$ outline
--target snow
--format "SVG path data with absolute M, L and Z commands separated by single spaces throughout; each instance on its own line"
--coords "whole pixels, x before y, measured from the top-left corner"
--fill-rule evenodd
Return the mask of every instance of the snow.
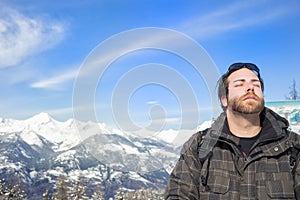
M 71 119 L 65 122 L 60 122 L 55 120 L 46 113 L 40 113 L 28 119 L 24 120 L 15 120 L 11 119 L 7 120 L 2 120 L 2 123 L 0 123 L 0 132 L 6 133 L 10 133 L 21 132 L 21 138 L 26 142 L 31 145 L 35 145 L 40 147 L 42 146 L 42 142 L 38 136 L 41 136 L 50 142 L 57 145 L 55 151 L 61 151 L 66 150 L 80 143 L 82 140 L 81 136 L 78 134 L 78 130 L 73 120 Z
M 74 150 L 70 150 L 65 152 L 64 152 L 60 154 L 57 158 L 57 160 L 68 160 L 65 158 L 73 158 L 76 153 L 76 151 Z
M 56 169 L 52 170 L 53 169 L 48 170 L 47 173 L 55 176 L 58 177 L 63 174 L 64 171 L 62 167 L 56 167 Z
M 136 180 L 139 180 L 143 182 L 150 182 L 148 180 L 142 177 L 138 174 L 134 172 L 129 172 L 129 175 Z
M 194 134 L 198 131 L 194 129 L 188 130 L 190 129 L 182 130 L 173 130 L 171 129 L 166 131 L 161 131 L 161 133 L 159 133 L 159 138 L 168 143 L 176 147 L 181 146 Z
M 209 121 L 205 121 L 200 125 L 197 127 L 197 131 L 201 131 L 206 129 L 210 127 L 211 127 L 212 123 L 212 122 L 210 119 Z
M 31 156 L 29 156 L 26 152 L 26 150 L 22 149 L 21 151 L 22 155 L 28 158 L 31 158 Z
M 103 148 L 103 150 L 115 151 L 115 152 L 123 150 L 122 149 L 122 147 L 118 144 L 105 144 Z
M 28 123 L 33 124 L 47 123 L 51 123 L 52 121 L 56 121 L 54 120 L 53 119 L 48 113 L 41 112 L 43 113 L 40 113 L 24 121 L 30 122 Z
M 178 131 L 179 130 L 168 129 L 170 130 L 164 130 L 160 132 L 156 135 L 156 137 L 168 143 L 170 143 L 177 137 Z
M 268 107 L 280 115 L 285 118 L 289 121 L 291 130 L 295 131 L 295 132 L 300 134 L 300 101 L 293 101 L 287 100 L 289 101 L 279 101 L 267 102 L 266 105 Z
M 135 148 L 131 146 L 123 144 L 120 145 L 127 154 L 140 154 L 140 152 Z
M 127 132 L 119 130 L 120 129 L 112 129 L 111 133 L 114 134 L 115 134 L 125 137 L 126 139 L 129 135 Z
M 29 175 L 31 176 L 29 177 L 33 179 L 37 177 L 38 173 L 35 171 L 32 171 L 32 173 L 31 171 Z
M 5 165 L 1 164 L 3 165 L 0 165 L 0 170 L 4 169 L 8 169 L 12 171 L 15 170 L 15 171 L 19 171 L 22 167 L 17 163 L 6 163 Z
M 292 131 L 296 132 L 296 133 L 300 134 L 300 125 L 291 125 L 290 127 Z
M 20 135 L 21 137 L 27 144 L 32 145 L 36 145 L 42 148 L 43 147 L 43 143 L 42 142 L 36 133 L 32 131 L 28 131 L 30 132 L 22 132 Z

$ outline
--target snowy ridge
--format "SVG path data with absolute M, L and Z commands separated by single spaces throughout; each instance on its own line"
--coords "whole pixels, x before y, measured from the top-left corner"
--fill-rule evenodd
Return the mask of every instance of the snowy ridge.
M 57 146 L 55 146 L 55 151 L 63 151 L 71 148 L 79 144 L 84 140 L 89 137 L 95 134 L 115 134 L 127 138 L 131 137 L 139 135 L 127 133 L 117 129 L 113 129 L 108 127 L 103 123 L 87 122 L 81 122 L 74 119 L 70 119 L 64 122 L 61 122 L 54 119 L 47 113 L 40 113 L 30 118 L 25 120 L 2 119 L 0 123 L 0 133 L 7 133 L 22 132 L 21 136 L 28 144 L 40 146 L 41 144 L 38 139 L 35 135 L 37 134 L 43 137 Z M 142 135 L 146 138 L 151 136 L 155 136 L 154 139 L 160 140 L 170 144 L 173 143 L 176 145 L 181 145 L 196 131 L 192 130 L 183 130 L 179 131 L 170 129 L 171 130 L 165 130 L 153 135 L 152 133 L 144 132 Z M 176 141 L 177 136 L 184 134 L 184 140 Z
M 21 136 L 28 144 L 40 146 L 41 144 L 39 140 L 34 136 L 37 134 L 43 137 L 50 142 L 57 145 L 53 147 L 55 151 L 63 151 L 71 148 L 77 145 L 90 135 L 86 135 L 80 134 L 80 131 L 88 133 L 100 132 L 103 133 L 108 133 L 109 131 L 105 129 L 105 125 L 89 122 L 78 122 L 74 119 L 70 119 L 65 122 L 59 122 L 52 118 L 49 114 L 45 113 L 40 113 L 28 119 L 24 120 L 2 119 L 0 125 L 0 132 L 7 133 L 22 132 Z

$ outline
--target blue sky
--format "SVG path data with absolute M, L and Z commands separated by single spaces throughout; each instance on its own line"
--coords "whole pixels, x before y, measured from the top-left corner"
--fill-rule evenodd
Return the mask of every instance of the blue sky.
M 147 127 L 155 129 L 180 128 L 192 128 L 197 124 L 212 117 L 212 92 L 208 89 L 206 77 L 193 68 L 189 62 L 179 55 L 160 49 L 157 43 L 157 48 L 132 50 L 112 61 L 98 80 L 97 85 L 86 85 L 86 89 L 79 90 L 80 94 L 74 98 L 74 93 L 78 92 L 76 83 L 91 59 L 103 59 L 110 52 L 115 53 L 122 45 L 127 44 L 128 49 L 137 44 L 139 39 L 145 43 L 149 42 L 140 34 L 131 39 L 118 39 L 114 45 L 113 40 L 129 31 L 133 31 L 150 27 L 179 33 L 199 44 L 214 63 L 218 73 L 224 73 L 230 64 L 237 61 L 255 62 L 260 68 L 265 84 L 265 101 L 285 100 L 294 79 L 297 84 L 297 88 L 300 92 L 300 70 L 299 66 L 300 50 L 300 3 L 296 0 L 281 1 L 277 0 L 225 1 L 165 1 L 136 0 L 122 1 L 110 0 L 64 1 L 56 2 L 48 0 L 41 1 L 23 0 L 1 0 L 0 5 L 0 76 L 1 80 L 0 107 L 0 117 L 5 118 L 24 119 L 41 112 L 47 112 L 55 119 L 63 121 L 73 117 L 74 105 L 76 110 L 88 95 L 92 95 L 95 119 L 111 126 L 125 126 L 129 124 L 139 127 Z M 158 41 L 165 40 L 168 34 L 149 34 L 148 39 Z M 103 54 L 97 52 L 107 42 L 112 42 L 112 46 Z M 178 46 L 183 44 L 173 39 L 168 45 Z M 203 69 L 210 71 L 209 66 L 202 65 Z M 89 114 L 82 119 L 89 120 Z M 92 74 L 84 80 L 88 81 Z

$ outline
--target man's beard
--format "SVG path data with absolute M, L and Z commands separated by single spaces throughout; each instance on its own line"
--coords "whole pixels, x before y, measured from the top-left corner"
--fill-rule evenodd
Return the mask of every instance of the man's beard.
M 264 99 L 257 96 L 257 95 L 253 93 L 249 93 L 239 97 L 237 97 L 233 99 L 228 100 L 228 106 L 230 106 L 232 110 L 243 114 L 255 114 L 259 113 L 263 110 L 264 106 Z M 255 100 L 245 100 L 248 96 L 252 96 L 255 97 Z

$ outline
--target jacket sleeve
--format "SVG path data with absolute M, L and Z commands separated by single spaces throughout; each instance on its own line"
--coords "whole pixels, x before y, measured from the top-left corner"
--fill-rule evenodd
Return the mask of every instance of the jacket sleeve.
M 294 142 L 294 148 L 295 146 L 298 150 L 298 153 L 296 161 L 295 166 L 292 172 L 293 173 L 294 183 L 294 188 L 295 196 L 297 200 L 300 200 L 300 143 L 300 135 L 296 133 L 290 133 L 292 134 L 291 141 Z
M 299 157 L 296 164 L 296 167 L 294 175 L 294 186 L 295 196 L 297 200 L 300 200 L 300 164 Z
M 200 199 L 199 195 L 200 173 L 201 167 L 201 163 L 198 157 L 197 148 L 198 146 L 196 136 L 195 134 L 184 146 L 179 159 L 170 175 L 169 181 L 166 188 L 165 193 L 165 199 L 169 200 L 180 199 L 192 200 L 193 199 Z

